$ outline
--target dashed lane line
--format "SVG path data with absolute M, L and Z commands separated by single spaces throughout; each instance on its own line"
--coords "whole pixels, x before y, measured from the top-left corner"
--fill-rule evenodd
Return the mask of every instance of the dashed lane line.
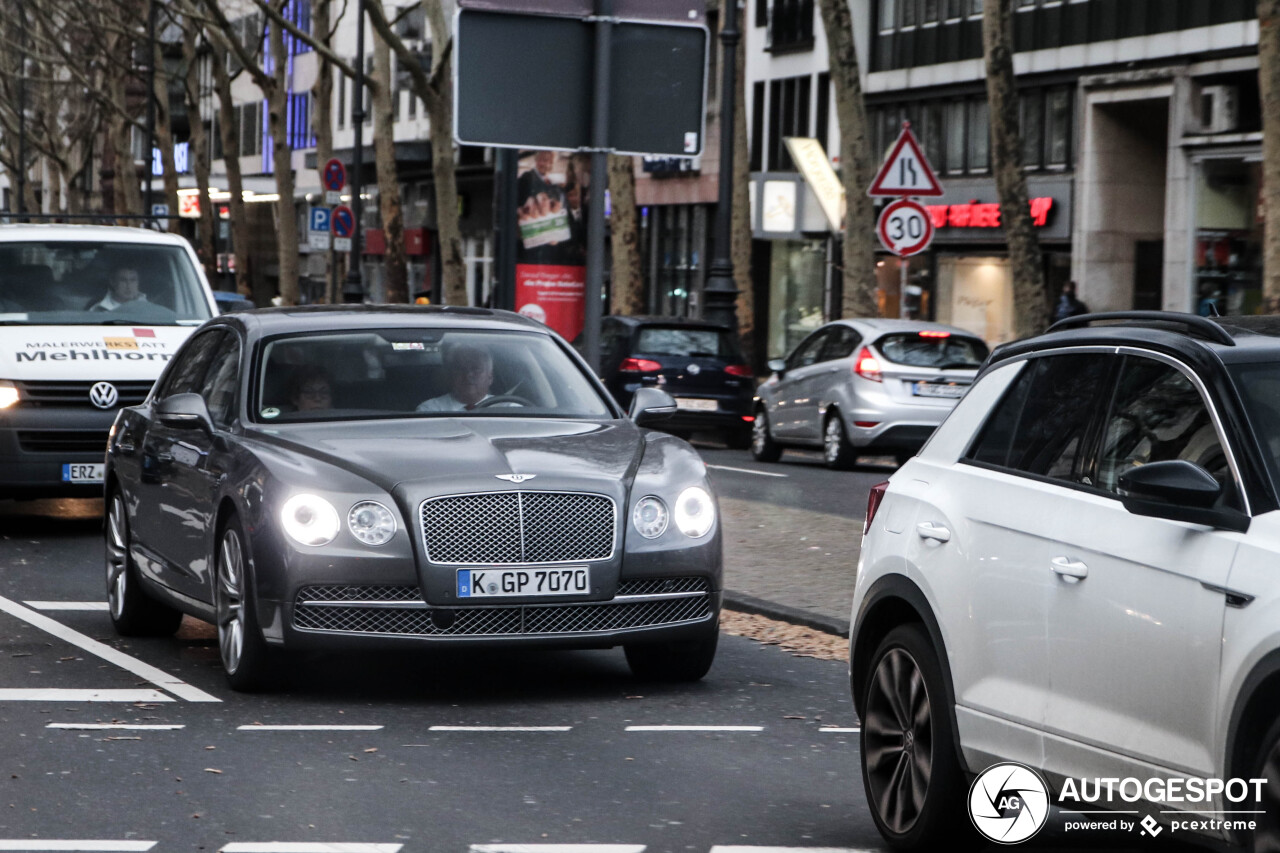
M 471 853 L 644 853 L 647 845 L 603 844 L 473 844 L 470 848 Z
M 464 726 L 436 725 L 429 727 L 429 731 L 464 732 L 564 732 L 572 730 L 572 726 Z
M 160 669 L 91 638 L 10 599 L 0 596 L 0 610 L 104 660 L 128 671 L 150 682 L 159 688 L 189 702 L 222 702 L 218 698 L 190 685 Z M 154 698 L 140 701 L 162 701 Z M 108 691 L 94 691 L 102 694 Z
M 255 724 L 238 726 L 237 731 L 365 731 L 375 731 L 383 729 L 383 725 L 329 725 L 317 724 L 313 725 L 303 724 Z
M 819 727 L 819 733 L 860 733 L 861 729 L 860 727 Z
M 63 688 L 0 688 L 0 702 L 13 701 L 70 702 L 154 703 L 174 701 L 172 697 L 154 690 L 144 689 L 85 689 Z
M 784 846 L 718 846 L 712 846 L 710 853 L 880 853 L 879 848 L 788 847 Z
M 25 605 L 34 609 L 42 611 L 108 611 L 108 602 L 88 601 L 23 601 Z
M 154 841 L 126 840 L 74 840 L 0 839 L 0 851 L 79 851 L 85 853 L 101 851 L 103 853 L 128 853 L 135 851 L 142 853 L 151 849 L 158 842 Z
M 161 731 L 180 730 L 186 727 L 182 724 L 116 724 L 94 723 L 50 723 L 45 727 L 52 729 L 83 731 L 114 730 L 145 731 Z M 170 699 L 166 696 L 165 701 Z
M 763 731 L 763 726 L 696 725 L 634 725 L 624 728 L 629 732 L 713 732 L 717 731 L 734 732 L 758 732 Z
M 773 472 L 767 472 L 744 468 L 707 463 L 706 467 L 710 469 L 723 470 L 769 477 L 782 478 L 789 478 L 788 474 Z
M 220 848 L 220 853 L 398 853 L 403 845 L 396 843 L 364 843 L 344 842 L 332 843 L 310 842 L 236 842 L 227 844 Z

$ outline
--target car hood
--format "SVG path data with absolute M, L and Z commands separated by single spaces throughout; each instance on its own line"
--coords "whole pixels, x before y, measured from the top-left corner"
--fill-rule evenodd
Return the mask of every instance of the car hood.
M 510 488 L 511 480 L 494 479 L 501 475 L 533 475 L 539 488 L 576 482 L 630 482 L 643 452 L 643 433 L 628 420 L 594 421 L 464 417 L 399 419 L 391 421 L 303 424 L 251 430 L 253 437 L 357 474 L 389 492 L 401 487 L 416 493 L 427 492 L 442 493 L 463 484 Z

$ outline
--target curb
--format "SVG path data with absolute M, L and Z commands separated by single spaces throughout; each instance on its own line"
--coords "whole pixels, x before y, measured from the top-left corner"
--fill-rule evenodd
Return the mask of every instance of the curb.
M 806 627 L 848 638 L 850 631 L 850 624 L 848 620 L 825 616 L 814 612 L 772 602 L 746 594 L 725 589 L 723 596 L 723 606 L 732 610 L 756 615 Z

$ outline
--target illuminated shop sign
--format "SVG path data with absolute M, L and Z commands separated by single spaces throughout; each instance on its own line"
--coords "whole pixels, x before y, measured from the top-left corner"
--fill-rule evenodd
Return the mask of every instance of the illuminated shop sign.
M 1001 228 L 1001 211 L 998 203 L 980 203 L 976 200 L 972 200 L 967 203 L 944 205 L 926 205 L 934 226 L 938 229 L 949 228 Z M 1055 203 L 1053 196 L 1031 198 L 1029 207 L 1033 225 L 1037 227 L 1045 227 Z

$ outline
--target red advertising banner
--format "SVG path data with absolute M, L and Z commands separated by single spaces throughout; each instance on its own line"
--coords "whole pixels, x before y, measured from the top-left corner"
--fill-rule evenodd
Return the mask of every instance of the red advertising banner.
M 571 342 L 581 334 L 584 326 L 586 270 L 584 266 L 570 266 L 539 264 L 517 264 L 515 278 L 515 302 L 518 313 L 544 324 Z

